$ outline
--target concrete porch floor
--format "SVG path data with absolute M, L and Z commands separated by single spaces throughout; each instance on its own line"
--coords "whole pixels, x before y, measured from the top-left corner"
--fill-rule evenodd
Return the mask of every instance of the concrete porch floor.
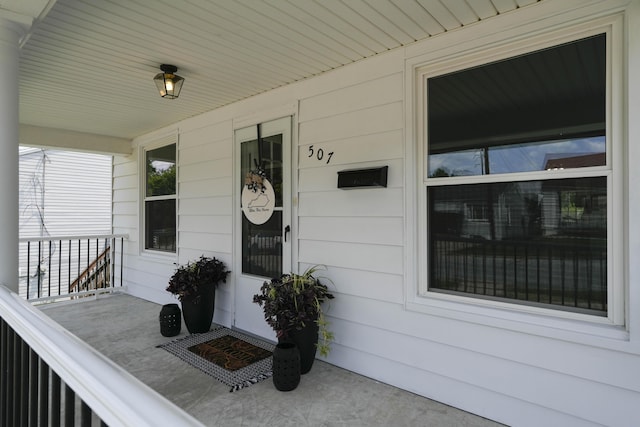
M 121 293 L 84 302 L 41 306 L 44 313 L 207 426 L 342 426 L 346 427 L 363 426 L 500 426 L 494 422 L 353 373 L 317 359 L 310 373 L 303 376 L 298 388 L 290 392 L 278 392 L 269 379 L 230 394 L 228 387 L 156 346 L 165 342 L 188 335 L 184 324 L 178 337 L 165 338 L 160 333 L 158 316 L 162 306 Z

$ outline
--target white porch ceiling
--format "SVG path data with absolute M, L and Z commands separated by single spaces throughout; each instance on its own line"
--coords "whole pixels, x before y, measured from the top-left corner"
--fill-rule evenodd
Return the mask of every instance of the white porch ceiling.
M 84 0 L 57 0 L 45 16 L 35 23 L 22 48 L 20 67 L 20 123 L 30 125 L 125 138 L 132 138 L 181 120 L 290 83 L 305 79 L 365 58 L 535 3 L 540 0 Z M 186 82 L 177 100 L 161 99 L 152 80 L 162 63 L 175 64 Z

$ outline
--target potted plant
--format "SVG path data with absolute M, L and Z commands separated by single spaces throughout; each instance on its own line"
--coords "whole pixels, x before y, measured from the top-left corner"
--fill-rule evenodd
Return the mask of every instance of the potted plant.
M 178 267 L 170 279 L 166 290 L 177 296 L 181 303 L 185 324 L 190 333 L 200 333 L 209 331 L 212 323 L 215 301 L 215 290 L 220 282 L 226 282 L 227 275 L 230 273 L 223 262 L 215 258 L 210 258 L 203 255 L 197 260 Z
M 253 302 L 258 304 L 263 308 L 265 320 L 275 330 L 279 342 L 294 342 L 300 351 L 301 373 L 306 373 L 311 369 L 317 349 L 325 357 L 330 350 L 330 343 L 333 339 L 333 334 L 327 328 L 327 324 L 322 307 L 322 302 L 335 297 L 329 292 L 329 288 L 312 275 L 318 270 L 318 266 L 307 269 L 302 275 L 293 273 L 285 274 L 280 277 L 264 283 L 260 289 L 260 293 L 254 295 Z

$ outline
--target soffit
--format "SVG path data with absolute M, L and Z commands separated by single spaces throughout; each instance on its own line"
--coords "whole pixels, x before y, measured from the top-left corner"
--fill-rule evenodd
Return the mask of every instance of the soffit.
M 234 0 L 100 0 L 57 0 L 45 16 L 34 25 L 22 48 L 20 67 L 20 121 L 24 124 L 127 138 L 131 138 L 257 94 L 320 74 L 363 59 L 532 4 L 538 0 Z M 179 99 L 167 100 L 159 97 L 152 79 L 162 63 L 175 64 L 186 81 Z

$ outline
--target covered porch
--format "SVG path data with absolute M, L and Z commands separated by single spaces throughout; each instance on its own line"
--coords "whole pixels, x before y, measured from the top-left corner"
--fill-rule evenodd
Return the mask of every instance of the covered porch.
M 173 339 L 160 335 L 158 316 L 160 305 L 121 293 L 116 293 L 87 301 L 65 304 L 52 304 L 40 306 L 42 312 L 80 338 L 166 398 L 207 426 L 392 426 L 470 426 L 487 427 L 501 425 L 494 422 L 331 365 L 321 360 L 316 361 L 312 370 L 304 376 L 298 388 L 292 392 L 281 392 L 276 390 L 271 380 L 266 380 L 230 394 L 228 387 L 156 346 L 176 338 L 184 337 L 187 333 L 183 325 L 181 334 Z
M 3 368 L 17 367 L 16 376 L 1 378 L 0 405 L 19 399 L 8 421 L 38 419 L 28 411 L 48 400 L 49 379 L 22 384 L 48 364 L 81 400 L 82 419 L 105 415 L 102 425 L 261 425 L 493 425 L 472 413 L 511 425 L 627 425 L 635 419 L 640 392 L 640 265 L 639 192 L 640 126 L 640 44 L 640 0 L 172 0 L 8 0 L 0 5 L 0 72 L 6 82 L 0 104 L 0 332 Z M 323 264 L 337 294 L 328 317 L 336 337 L 332 349 L 292 393 L 278 393 L 268 380 L 235 393 L 162 350 L 158 322 L 160 305 L 176 301 L 164 288 L 175 267 L 205 254 L 224 260 L 232 274 L 217 290 L 215 323 L 265 337 L 275 336 L 251 298 L 268 275 L 243 264 L 251 256 L 276 253 L 283 273 Z M 110 276 L 119 289 L 105 289 L 111 296 L 37 308 L 19 299 L 18 145 L 112 154 L 111 236 L 120 239 Z M 490 140 L 521 148 L 521 144 L 544 147 L 551 132 L 566 138 L 565 125 L 573 132 L 598 132 L 600 163 L 566 169 L 555 164 L 503 173 L 488 165 Z M 576 54 L 568 69 L 557 49 L 593 39 L 603 41 L 590 51 L 602 67 L 596 78 L 598 119 L 554 124 L 541 118 L 539 98 L 550 99 L 536 87 L 564 95 L 575 70 L 586 77 L 594 70 Z M 281 191 L 274 234 L 251 234 L 243 221 L 241 191 L 245 164 L 261 167 L 268 157 Z M 563 227 L 567 234 L 583 233 L 587 218 L 607 239 L 595 262 L 581 270 L 582 255 L 538 255 L 523 263 L 520 255 L 544 252 L 521 235 L 491 225 L 502 211 L 505 224 L 550 235 L 566 248 L 574 247 L 551 231 Z M 460 134 L 456 141 L 441 140 L 454 152 L 473 148 L 472 162 L 482 173 L 456 166 L 450 176 L 427 164 L 433 147 L 429 111 L 450 111 L 443 135 L 474 122 L 487 126 L 487 133 Z M 496 64 L 514 65 L 519 57 L 538 65 L 488 72 L 493 88 L 470 77 L 437 95 L 429 82 Z M 152 79 L 163 65 L 172 64 L 185 79 L 179 99 L 161 99 Z M 389 170 L 384 185 L 366 185 L 347 191 L 335 182 L 341 171 Z M 173 185 L 168 193 L 147 194 L 152 160 L 162 161 Z M 495 204 L 468 203 L 473 197 L 450 200 L 451 188 L 475 189 L 478 183 L 497 196 Z M 561 302 L 572 288 L 575 304 L 557 304 L 538 276 L 551 277 L 558 270 Z M 573 182 L 566 206 L 552 201 L 543 182 Z M 25 289 L 39 300 L 57 295 L 47 280 L 43 295 L 40 269 Z M 541 86 L 501 85 L 513 76 L 535 77 L 542 70 Z M 468 221 L 438 241 L 436 231 L 463 213 Z M 582 270 L 602 289 L 582 300 Z M 525 131 L 505 126 L 507 116 L 533 126 Z M 447 251 L 454 262 L 436 267 L 434 254 Z M 105 281 L 73 288 L 81 292 L 103 291 Z M 472 117 L 494 100 L 489 122 Z M 512 258 L 502 256 L 504 236 L 512 236 Z M 567 93 L 572 113 L 581 102 L 578 90 Z M 527 189 L 519 199 L 493 188 Z M 104 372 L 112 371 L 130 387 L 126 392 Z M 530 59 L 536 52 L 550 52 L 555 60 Z M 576 191 L 594 180 L 600 184 L 598 191 Z M 508 94 L 523 110 L 512 107 L 496 90 Z M 270 141 L 273 156 L 263 156 L 265 138 Z M 500 281 L 512 280 L 514 298 Z M 563 213 L 556 222 L 541 214 Z M 89 350 L 66 330 L 98 351 Z M 51 255 L 50 242 L 41 249 Z

